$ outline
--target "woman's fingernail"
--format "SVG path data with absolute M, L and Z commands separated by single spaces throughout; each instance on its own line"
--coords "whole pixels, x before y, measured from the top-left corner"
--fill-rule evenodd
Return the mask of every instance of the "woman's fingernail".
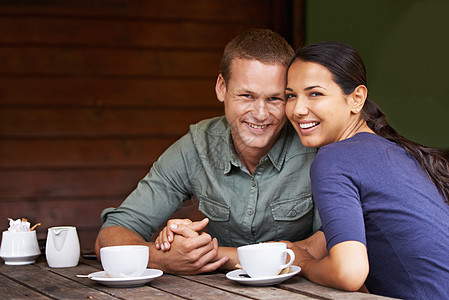
M 176 229 L 177 228 L 177 224 L 171 224 L 171 226 L 169 226 L 173 229 Z
M 168 238 L 169 242 L 172 242 L 172 238 L 169 234 Z
M 168 243 L 164 243 L 165 249 L 168 249 L 169 246 Z
M 156 242 L 155 246 L 158 250 L 159 248 L 159 244 L 157 243 Z

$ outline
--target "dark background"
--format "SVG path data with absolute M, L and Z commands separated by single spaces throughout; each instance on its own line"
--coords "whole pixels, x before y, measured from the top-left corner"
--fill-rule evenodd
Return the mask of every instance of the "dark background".
M 83 249 L 92 249 L 98 230 L 101 225 L 100 214 L 103 208 L 119 205 L 148 171 L 152 164 L 167 147 L 188 131 L 188 125 L 203 119 L 223 114 L 222 104 L 216 99 L 214 88 L 223 48 L 231 38 L 245 29 L 253 27 L 270 28 L 284 35 L 293 46 L 302 43 L 303 27 L 292 29 L 293 19 L 297 22 L 302 19 L 302 1 L 238 0 L 215 1 L 207 0 L 195 1 L 173 0 L 167 1 L 117 0 L 30 0 L 0 1 L 0 230 L 8 229 L 8 218 L 28 218 L 32 224 L 42 222 L 37 232 L 40 239 L 46 237 L 48 226 L 76 225 Z M 189 216 L 196 203 L 190 200 L 177 216 Z
M 40 239 L 45 238 L 49 226 L 76 225 L 83 250 L 92 249 L 101 222 L 100 215 L 103 208 L 119 205 L 148 171 L 152 164 L 167 147 L 188 131 L 188 125 L 203 119 L 223 114 L 222 104 L 215 99 L 214 87 L 223 48 L 231 38 L 245 29 L 255 27 L 270 28 L 280 33 L 296 48 L 306 43 L 334 39 L 349 43 L 359 50 L 367 64 L 370 95 L 384 110 L 393 126 L 407 137 L 429 146 L 449 150 L 449 140 L 447 116 L 449 112 L 449 62 L 448 21 L 449 1 L 329 0 L 173 0 L 167 1 L 147 0 L 26 0 L 0 1 L 0 231 L 8 228 L 8 218 L 28 218 L 32 224 L 42 222 L 37 232 Z M 176 217 L 200 218 L 199 214 L 192 214 L 197 203 L 193 200 L 187 202 Z
M 329 0 L 306 0 L 305 29 L 306 43 L 316 42 L 324 40 L 339 40 L 354 46 L 361 54 L 366 64 L 370 97 L 379 104 L 386 114 L 389 121 L 398 132 L 417 143 L 449 151 L 449 17 L 449 0 L 343 0 L 339 1 Z

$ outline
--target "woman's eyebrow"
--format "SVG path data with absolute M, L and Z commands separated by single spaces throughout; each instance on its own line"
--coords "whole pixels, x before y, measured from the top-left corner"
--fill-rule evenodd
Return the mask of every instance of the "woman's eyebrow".
M 316 86 L 311 86 L 304 88 L 304 91 L 310 90 L 316 88 L 326 89 L 325 90 L 327 89 L 319 85 L 314 85 Z

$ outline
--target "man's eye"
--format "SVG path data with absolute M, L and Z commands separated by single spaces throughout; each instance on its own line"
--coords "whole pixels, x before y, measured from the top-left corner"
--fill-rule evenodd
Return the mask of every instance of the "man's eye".
M 241 94 L 240 97 L 244 98 L 248 98 L 248 99 L 253 97 L 249 94 Z
M 284 99 L 280 97 L 271 97 L 267 99 L 270 101 L 283 101 Z

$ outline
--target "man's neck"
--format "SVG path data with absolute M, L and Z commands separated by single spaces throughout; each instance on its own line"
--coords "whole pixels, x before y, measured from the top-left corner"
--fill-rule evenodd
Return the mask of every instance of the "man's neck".
M 237 155 L 242 164 L 244 165 L 251 175 L 253 175 L 256 168 L 264 154 L 262 153 L 252 153 L 250 152 L 255 152 L 254 150 L 252 151 L 245 151 L 245 153 L 237 153 Z

